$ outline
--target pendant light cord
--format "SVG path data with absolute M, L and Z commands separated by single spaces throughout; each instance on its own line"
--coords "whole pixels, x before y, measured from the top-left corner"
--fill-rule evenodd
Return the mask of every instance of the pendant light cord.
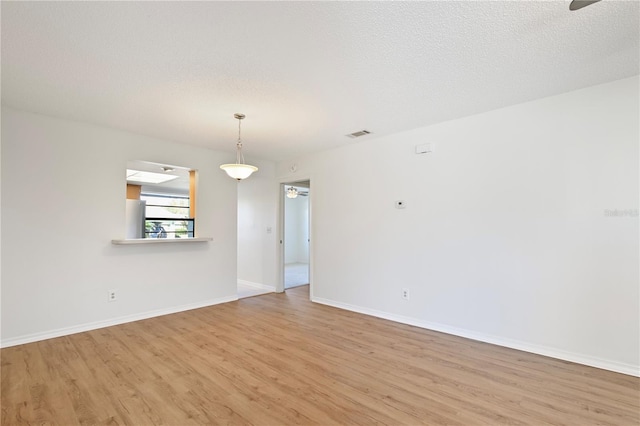
M 238 117 L 238 122 L 239 128 L 238 133 L 237 152 L 237 156 L 236 163 L 239 164 L 244 164 L 244 159 L 242 151 L 241 132 L 241 123 L 242 119 Z

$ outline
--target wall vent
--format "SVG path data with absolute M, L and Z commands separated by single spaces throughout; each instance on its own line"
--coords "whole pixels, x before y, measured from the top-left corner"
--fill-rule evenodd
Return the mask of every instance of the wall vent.
M 346 136 L 351 138 L 355 138 L 367 135 L 371 133 L 370 131 L 366 130 L 362 130 L 349 134 L 346 135 Z

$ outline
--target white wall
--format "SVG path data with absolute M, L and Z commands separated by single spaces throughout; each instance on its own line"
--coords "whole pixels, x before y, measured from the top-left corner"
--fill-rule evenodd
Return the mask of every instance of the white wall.
M 285 242 L 284 252 L 285 260 L 285 264 L 294 263 L 309 263 L 308 233 L 308 214 L 309 202 L 307 197 L 299 196 L 294 199 L 284 197 L 285 213 L 285 230 L 284 234 Z
M 294 181 L 288 168 L 296 162 L 299 174 L 313 177 L 313 300 L 460 335 L 638 375 L 640 363 L 638 176 L 639 114 L 638 76 L 623 80 L 389 136 L 368 140 L 316 155 L 279 163 L 277 177 Z M 414 146 L 428 142 L 437 145 L 434 154 L 415 155 Z M 632 209 L 631 216 L 606 217 L 605 210 Z M 405 200 L 407 208 L 402 211 L 394 208 L 394 200 Z M 410 301 L 401 299 L 401 288 L 410 289 Z
M 219 170 L 218 165 L 229 160 L 232 155 L 141 136 L 106 128 L 22 112 L 2 107 L 2 227 L 2 342 L 4 346 L 203 305 L 236 299 L 236 213 L 237 208 L 236 183 Z M 125 169 L 128 160 L 141 160 L 192 167 L 198 170 L 196 236 L 213 236 L 213 242 L 134 246 L 114 246 L 110 240 L 125 237 Z M 108 289 L 118 289 L 118 301 L 107 303 Z
M 275 180 L 275 163 L 267 161 L 252 161 L 248 163 L 258 166 L 259 170 L 248 179 L 238 183 L 238 280 L 275 289 L 277 278 L 276 244 L 277 234 L 277 209 L 279 186 Z

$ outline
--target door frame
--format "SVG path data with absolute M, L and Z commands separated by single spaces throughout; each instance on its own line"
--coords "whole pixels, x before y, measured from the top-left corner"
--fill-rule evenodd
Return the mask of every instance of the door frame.
M 312 300 L 313 290 L 314 254 L 313 244 L 314 246 L 313 207 L 313 179 L 309 176 L 288 176 L 279 179 L 278 214 L 278 237 L 276 241 L 277 247 L 276 266 L 277 272 L 276 293 L 282 293 L 285 291 L 284 284 L 285 277 L 284 270 L 284 245 L 285 197 L 285 187 L 293 185 L 300 182 L 309 182 L 309 216 L 308 220 L 309 248 L 309 277 L 310 297 Z

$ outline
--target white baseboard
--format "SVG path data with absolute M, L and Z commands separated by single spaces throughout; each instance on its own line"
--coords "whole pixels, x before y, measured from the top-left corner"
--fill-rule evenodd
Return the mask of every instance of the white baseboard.
M 271 286 L 259 283 L 252 282 L 238 279 L 237 282 L 239 284 L 253 287 L 258 289 L 271 291 L 275 293 L 275 286 Z
M 238 300 L 237 295 L 234 295 L 191 304 L 188 304 L 170 308 L 149 311 L 142 313 L 124 316 L 108 320 L 89 323 L 71 327 L 62 328 L 40 333 L 36 333 L 13 338 L 0 340 L 0 347 L 4 348 L 44 340 L 73 334 L 136 321 L 200 308 Z
M 436 323 L 429 322 L 375 310 L 316 297 L 311 297 L 311 301 L 317 303 L 397 322 L 418 327 L 474 340 L 554 358 L 638 377 L 640 377 L 640 366 L 602 359 L 585 355 L 548 347 L 486 334 Z

